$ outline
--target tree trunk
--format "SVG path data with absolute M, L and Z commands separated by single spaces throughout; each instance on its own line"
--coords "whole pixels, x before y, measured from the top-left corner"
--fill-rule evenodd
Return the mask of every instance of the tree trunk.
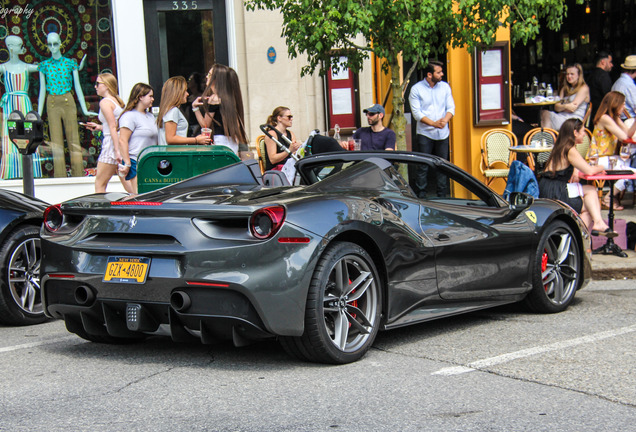
M 400 78 L 400 66 L 396 57 L 391 59 L 389 64 L 391 72 L 391 80 L 392 102 L 393 110 L 391 124 L 390 126 L 396 134 L 396 150 L 406 150 L 406 120 L 404 116 L 404 99 L 402 92 Z

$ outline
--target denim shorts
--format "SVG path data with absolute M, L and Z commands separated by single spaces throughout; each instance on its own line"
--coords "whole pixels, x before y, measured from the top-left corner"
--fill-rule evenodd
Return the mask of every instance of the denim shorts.
M 130 180 L 136 177 L 137 173 L 137 161 L 131 158 L 130 160 L 131 164 L 129 171 L 125 178 L 126 180 Z

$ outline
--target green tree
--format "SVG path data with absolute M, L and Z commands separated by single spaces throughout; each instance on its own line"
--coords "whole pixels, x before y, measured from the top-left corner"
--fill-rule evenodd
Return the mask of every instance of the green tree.
M 371 52 L 384 60 L 383 69 L 391 72 L 392 102 L 393 108 L 391 126 L 397 135 L 397 149 L 405 149 L 404 89 L 417 65 L 425 66 L 429 58 L 434 58 L 449 47 L 465 47 L 471 49 L 477 44 L 491 45 L 495 40 L 495 31 L 502 26 L 510 27 L 512 43 L 526 43 L 540 32 L 540 21 L 544 21 L 551 30 L 558 30 L 567 11 L 565 0 L 320 0 L 244 0 L 247 10 L 263 9 L 272 10 L 280 9 L 283 17 L 282 35 L 286 40 L 290 57 L 294 58 L 305 53 L 309 63 L 302 69 L 302 75 L 312 74 L 317 70 L 323 75 L 332 67 L 338 70 L 337 55 L 347 55 L 347 67 L 358 72 Z M 400 68 L 398 60 L 400 53 L 405 61 L 414 63 L 400 85 Z

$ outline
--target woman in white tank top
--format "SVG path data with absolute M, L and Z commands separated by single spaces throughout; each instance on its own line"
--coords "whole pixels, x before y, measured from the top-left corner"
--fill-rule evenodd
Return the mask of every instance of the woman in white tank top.
M 100 130 L 103 132 L 102 149 L 98 160 L 95 184 L 95 193 L 102 193 L 106 192 L 106 187 L 112 176 L 117 174 L 118 167 L 118 163 L 121 163 L 122 157 L 119 148 L 119 138 L 117 130 L 117 121 L 122 112 L 125 104 L 118 94 L 116 77 L 109 73 L 104 73 L 98 75 L 95 85 L 96 93 L 102 97 L 98 118 L 101 123 L 87 122 L 86 126 L 90 131 Z M 132 185 L 122 177 L 119 179 L 127 192 L 132 193 L 134 192 Z

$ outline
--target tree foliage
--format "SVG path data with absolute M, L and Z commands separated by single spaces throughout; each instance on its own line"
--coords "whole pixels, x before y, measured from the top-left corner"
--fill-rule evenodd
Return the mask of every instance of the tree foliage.
M 371 52 L 380 58 L 386 59 L 383 65 L 386 71 L 390 66 L 393 77 L 399 68 L 399 54 L 406 61 L 425 66 L 429 58 L 435 58 L 449 47 L 473 47 L 477 44 L 491 45 L 495 40 L 495 33 L 502 26 L 510 27 L 512 44 L 526 43 L 538 35 L 542 20 L 551 29 L 555 30 L 559 28 L 566 13 L 565 0 L 313 0 L 244 0 L 247 10 L 264 9 L 272 10 L 279 9 L 283 17 L 282 35 L 285 39 L 290 57 L 295 58 L 302 54 L 307 55 L 307 63 L 301 71 L 302 75 L 312 74 L 316 71 L 324 75 L 330 67 L 339 68 L 334 53 L 346 53 L 348 67 L 358 72 Z M 396 100 L 399 84 L 394 82 L 394 115 L 401 116 L 404 101 Z M 394 126 L 399 138 L 399 129 Z

